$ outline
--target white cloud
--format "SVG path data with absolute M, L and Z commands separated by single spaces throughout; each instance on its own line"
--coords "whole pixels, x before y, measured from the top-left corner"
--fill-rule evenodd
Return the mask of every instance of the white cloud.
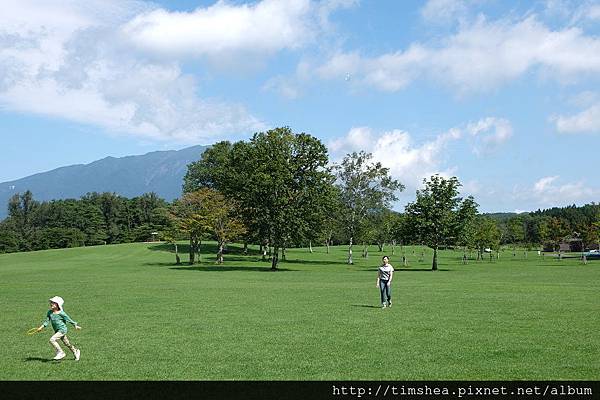
M 534 193 L 538 194 L 542 194 L 552 187 L 553 182 L 554 182 L 560 177 L 558 176 L 548 176 L 550 177 L 545 177 L 540 179 L 533 185 L 533 189 Z
M 0 23 L 0 106 L 6 109 L 64 118 L 73 121 L 98 125 L 110 131 L 134 134 L 153 139 L 193 142 L 211 142 L 222 135 L 246 133 L 265 127 L 262 123 L 239 105 L 198 97 L 198 84 L 191 76 L 183 73 L 177 63 L 145 58 L 131 51 L 119 33 L 119 27 L 141 11 L 147 11 L 148 6 L 139 2 L 91 1 L 85 3 L 69 1 L 59 3 L 24 1 L 4 6 Z
M 428 178 L 436 173 L 449 178 L 457 173 L 457 166 L 449 166 L 447 157 L 454 143 L 459 144 L 472 141 L 473 136 L 481 136 L 481 140 L 474 143 L 480 146 L 485 145 L 491 147 L 479 151 L 490 151 L 503 143 L 513 132 L 509 121 L 504 119 L 492 117 L 486 117 L 474 123 L 466 124 L 466 128 L 454 127 L 428 141 L 417 144 L 408 132 L 397 129 L 385 132 L 375 132 L 371 127 L 354 127 L 345 135 L 329 141 L 328 146 L 333 162 L 338 163 L 347 153 L 365 151 L 373 154 L 374 161 L 379 161 L 384 166 L 390 169 L 390 174 L 407 186 L 407 192 L 412 192 L 421 187 L 424 178 Z M 462 192 L 468 195 L 480 193 L 482 189 L 481 183 L 477 181 L 470 181 L 464 184 Z
M 552 117 L 551 120 L 555 123 L 557 131 L 561 133 L 600 133 L 600 103 L 596 103 L 575 115 Z
M 487 117 L 467 126 L 467 130 L 474 139 L 473 150 L 475 154 L 479 155 L 493 152 L 501 145 L 503 144 L 512 136 L 513 132 L 511 123 L 505 119 L 491 117 Z
M 575 80 L 586 74 L 597 76 L 600 72 L 600 38 L 586 35 L 581 29 L 572 27 L 559 30 L 552 30 L 532 16 L 517 21 L 505 20 L 490 21 L 480 15 L 474 22 L 461 24 L 457 33 L 442 40 L 437 44 L 412 43 L 405 51 L 400 50 L 375 57 L 365 57 L 356 52 L 334 54 L 323 64 L 315 68 L 317 75 L 323 79 L 342 79 L 350 72 L 356 84 L 385 91 L 398 91 L 419 78 L 434 79 L 457 90 L 460 94 L 486 91 L 518 78 L 530 71 L 539 71 L 544 76 L 566 81 Z
M 600 4 L 595 0 L 546 0 L 544 13 L 550 16 L 556 16 L 568 21 L 569 23 L 574 24 L 585 22 L 592 22 L 600 19 Z
M 232 5 L 222 0 L 206 8 L 199 8 L 192 12 L 170 12 L 163 9 L 158 9 L 137 16 L 122 27 L 123 32 L 135 45 L 144 50 L 161 55 L 184 56 L 207 56 L 220 57 L 224 55 L 241 53 L 271 53 L 287 48 L 297 48 L 314 36 L 311 1 L 307 0 L 292 0 L 284 2 L 276 0 L 264 0 L 253 4 Z
M 373 154 L 373 160 L 377 161 L 390 170 L 390 175 L 407 186 L 407 192 L 411 192 L 420 187 L 424 178 L 428 178 L 436 173 L 446 176 L 452 175 L 455 169 L 442 167 L 445 161 L 443 154 L 446 147 L 450 142 L 461 138 L 461 132 L 455 128 L 438 136 L 434 140 L 426 142 L 420 145 L 414 144 L 410 133 L 400 130 L 394 130 L 378 134 L 368 127 L 354 127 L 345 136 L 331 141 L 328 145 L 334 161 L 340 161 L 345 154 L 363 150 Z
M 249 64 L 249 58 L 261 59 L 284 49 L 298 49 L 309 43 L 313 43 L 320 35 L 332 29 L 329 19 L 331 13 L 339 9 L 352 7 L 357 4 L 358 0 L 326 0 L 317 2 L 310 0 L 263 0 L 248 4 L 235 4 L 221 0 L 208 7 L 200 7 L 191 12 L 173 12 L 162 9 L 157 9 L 138 15 L 121 27 L 122 34 L 137 48 L 145 52 L 162 57 L 205 57 L 216 63 L 228 62 L 239 67 Z
M 583 180 L 573 181 L 565 183 L 561 182 L 560 176 L 549 176 L 538 179 L 531 187 L 516 187 L 512 196 L 517 200 L 537 204 L 537 207 L 562 206 L 579 203 L 580 204 L 595 201 L 600 195 L 600 190 L 593 187 Z
M 345 79 L 350 73 L 353 82 L 361 86 L 375 87 L 379 90 L 390 92 L 394 92 L 402 89 L 422 74 L 422 66 L 426 63 L 429 56 L 428 51 L 419 45 L 414 45 L 405 51 L 388 54 L 375 58 L 364 58 L 357 53 L 339 53 L 333 56 L 324 64 L 316 68 L 316 75 L 323 79 L 338 80 Z
M 438 24 L 451 22 L 451 21 L 462 17 L 467 13 L 468 9 L 467 1 L 463 0 L 430 0 L 421 8 L 421 14 L 424 19 L 429 22 Z

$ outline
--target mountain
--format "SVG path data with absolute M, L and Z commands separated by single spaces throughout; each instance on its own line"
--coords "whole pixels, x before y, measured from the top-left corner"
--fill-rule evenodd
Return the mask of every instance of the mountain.
M 9 199 L 16 193 L 23 193 L 27 190 L 31 191 L 35 200 L 40 201 L 46 201 L 55 199 L 78 198 L 89 192 L 113 192 L 128 197 L 134 197 L 149 192 L 154 192 L 160 197 L 170 201 L 181 195 L 183 179 L 189 163 L 199 160 L 202 153 L 208 146 L 194 146 L 176 151 L 158 151 L 136 156 L 129 156 L 117 158 L 109 157 L 87 164 L 72 165 L 33 175 L 13 181 L 0 183 L 0 220 L 7 216 L 7 207 Z

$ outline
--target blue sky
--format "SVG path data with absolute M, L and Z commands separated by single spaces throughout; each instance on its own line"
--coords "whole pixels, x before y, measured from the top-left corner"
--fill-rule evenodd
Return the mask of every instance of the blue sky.
M 317 136 L 327 145 L 334 162 L 350 151 L 367 150 L 407 187 L 394 208 L 401 210 L 424 179 L 434 173 L 459 177 L 464 195 L 474 195 L 482 211 L 523 211 L 599 201 L 600 97 L 600 1 L 521 1 L 483 0 L 379 1 L 362 0 L 162 1 L 155 2 L 110 0 L 62 1 L 25 0 L 4 6 L 0 21 L 0 131 L 4 148 L 0 160 L 0 183 L 70 164 L 87 163 L 108 156 L 120 156 L 249 138 L 253 132 L 284 125 Z

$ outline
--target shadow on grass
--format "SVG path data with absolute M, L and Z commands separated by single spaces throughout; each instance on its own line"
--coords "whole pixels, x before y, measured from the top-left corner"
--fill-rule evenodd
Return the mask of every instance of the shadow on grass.
M 292 259 L 289 259 L 285 260 L 281 260 L 282 263 L 295 264 L 305 264 L 326 265 L 349 265 L 344 261 L 339 261 L 317 260 L 312 260 Z
M 230 255 L 254 256 L 263 254 L 258 250 L 253 248 L 247 248 L 247 254 L 244 254 L 243 246 L 231 244 L 229 244 L 223 255 Z M 205 244 L 203 243 L 200 247 L 200 254 L 212 254 L 216 255 L 218 251 L 217 244 L 215 243 L 209 243 Z M 174 245 L 167 243 L 158 244 L 149 246 L 148 249 L 152 251 L 161 251 L 174 253 Z M 180 255 L 184 255 L 189 254 L 190 247 L 189 244 L 178 244 L 178 251 Z
M 173 270 L 192 271 L 211 272 L 217 271 L 219 272 L 242 271 L 265 272 L 277 272 L 294 271 L 294 270 L 283 268 L 279 268 L 273 271 L 270 266 L 261 267 L 249 266 L 220 266 L 214 265 L 210 266 L 206 266 L 173 267 L 169 268 Z
M 354 304 L 351 306 L 355 307 L 368 308 L 374 308 L 379 309 L 382 307 L 380 306 L 371 305 L 361 304 Z
M 436 271 L 434 271 L 430 268 L 396 268 L 395 267 L 394 272 L 423 272 L 427 271 L 430 272 L 434 272 L 441 271 L 446 272 L 453 271 L 450 269 L 439 269 Z M 371 269 L 367 269 L 367 271 L 377 272 L 379 268 L 369 268 Z
M 24 359 L 24 362 L 30 362 L 35 361 L 44 363 L 53 362 L 56 360 L 46 358 L 36 357 L 28 357 Z

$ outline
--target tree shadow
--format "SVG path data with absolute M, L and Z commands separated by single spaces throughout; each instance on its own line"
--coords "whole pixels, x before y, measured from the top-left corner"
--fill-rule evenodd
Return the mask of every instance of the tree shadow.
M 283 263 L 294 264 L 306 264 L 327 265 L 349 265 L 344 261 L 339 261 L 317 260 L 313 260 L 291 259 L 288 259 L 284 260 L 279 260 Z
M 437 271 L 434 271 L 430 268 L 403 268 L 401 269 L 395 269 L 394 273 L 395 272 L 426 272 L 424 271 L 433 272 L 440 272 L 440 271 L 444 272 L 453 271 L 449 269 L 437 269 Z
M 209 266 L 201 266 L 179 267 L 174 267 L 168 268 L 174 270 L 191 271 L 212 272 L 216 271 L 221 272 L 244 271 L 246 272 L 250 271 L 255 272 L 278 272 L 295 271 L 295 270 L 283 268 L 278 268 L 274 270 L 269 266 L 262 267 L 250 266 L 224 266 L 213 265 Z
M 363 304 L 354 304 L 351 306 L 355 307 L 368 308 L 374 308 L 379 309 L 382 307 L 380 306 L 369 305 Z
M 407 267 L 409 268 L 403 267 L 405 268 L 396 268 L 395 267 L 394 272 L 425 272 L 423 271 L 437 272 L 435 271 L 434 271 L 430 268 L 413 268 Z M 370 268 L 365 271 L 377 272 L 379 268 Z M 443 272 L 453 271 L 450 269 L 438 269 L 437 271 L 445 271 Z
M 24 362 L 30 362 L 35 361 L 45 363 L 52 362 L 56 360 L 46 358 L 36 357 L 26 357 L 24 360 Z
M 243 245 L 228 244 L 224 252 L 224 255 L 233 254 L 247 256 L 252 256 L 261 255 L 262 253 L 257 249 L 249 247 L 246 254 L 244 254 Z M 207 243 L 202 243 L 200 246 L 200 254 L 212 254 L 216 255 L 218 251 L 218 247 L 216 243 L 212 242 Z M 174 253 L 174 245 L 170 243 L 160 243 L 148 247 L 149 250 L 154 251 L 160 251 Z M 178 251 L 180 255 L 189 254 L 190 248 L 189 243 L 178 243 Z

